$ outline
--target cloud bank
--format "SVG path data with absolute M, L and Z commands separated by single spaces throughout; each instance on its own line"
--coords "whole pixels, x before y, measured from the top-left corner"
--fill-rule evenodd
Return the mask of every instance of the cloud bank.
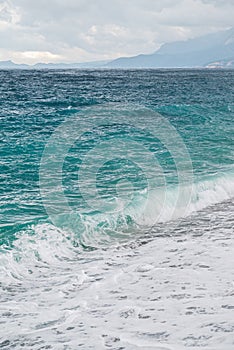
M 129 56 L 141 53 L 150 53 L 159 48 L 162 43 L 183 40 L 216 31 L 233 27 L 234 9 L 234 0 L 163 0 L 159 1 L 151 0 L 65 0 L 42 0 L 38 1 L 26 0 L 0 0 L 0 60 L 12 59 L 15 63 L 56 62 L 79 62 L 111 59 L 121 56 Z

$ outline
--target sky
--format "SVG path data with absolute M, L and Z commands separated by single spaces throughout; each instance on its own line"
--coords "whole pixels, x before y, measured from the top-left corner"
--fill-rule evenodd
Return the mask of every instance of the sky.
M 228 29 L 234 25 L 234 0 L 89 0 L 0 0 L 0 60 L 11 60 L 17 63 L 33 64 L 37 62 L 80 62 L 112 59 L 123 56 L 131 56 L 141 53 L 151 53 L 157 50 L 163 43 L 187 39 L 222 30 Z

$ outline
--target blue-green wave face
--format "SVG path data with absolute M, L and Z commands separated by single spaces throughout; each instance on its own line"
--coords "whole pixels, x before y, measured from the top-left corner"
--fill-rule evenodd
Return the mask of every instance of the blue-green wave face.
M 153 230 L 158 227 L 163 231 L 165 222 L 174 222 L 170 227 L 171 234 L 181 218 L 216 203 L 232 198 L 234 194 L 233 160 L 234 156 L 234 136 L 233 71 L 167 71 L 144 70 L 138 71 L 1 71 L 1 108 L 0 123 L 1 159 L 0 163 L 1 175 L 0 200 L 1 204 L 0 223 L 0 238 L 2 244 L 9 245 L 26 231 L 33 234 L 35 225 L 49 223 L 64 231 L 79 244 L 94 246 L 98 243 Z

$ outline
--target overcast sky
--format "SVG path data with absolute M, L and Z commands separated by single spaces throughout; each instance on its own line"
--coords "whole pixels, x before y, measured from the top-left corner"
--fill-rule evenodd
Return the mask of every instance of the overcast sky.
M 162 43 L 185 39 L 220 30 L 227 29 L 234 26 L 234 0 L 0 0 L 0 60 L 6 60 L 10 59 L 17 63 L 54 62 L 79 62 L 110 59 L 122 56 L 129 56 L 141 53 L 151 53 L 157 50 Z

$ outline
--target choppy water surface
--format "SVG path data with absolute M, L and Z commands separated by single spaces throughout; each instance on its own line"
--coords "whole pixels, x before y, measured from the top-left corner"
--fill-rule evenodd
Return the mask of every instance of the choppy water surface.
M 234 283 L 233 260 L 234 134 L 234 71 L 181 70 L 173 71 L 140 70 L 136 71 L 1 71 L 0 104 L 1 180 L 0 193 L 0 268 L 0 305 L 1 313 L 0 348 L 7 349 L 194 349 L 230 350 L 234 348 Z M 165 138 L 155 137 L 155 117 L 157 113 L 175 132 Z M 77 129 L 78 139 L 70 143 L 77 131 L 64 128 L 59 135 L 57 127 L 69 125 L 75 120 L 87 128 L 84 133 Z M 57 163 L 62 162 L 61 170 L 43 179 L 43 154 L 47 170 L 56 169 Z M 154 219 L 161 208 L 163 188 L 167 195 L 158 220 Z M 55 142 L 51 147 L 47 144 L 53 135 L 58 135 Z M 92 171 L 95 176 L 96 192 L 92 192 Z M 106 123 L 98 124 L 100 109 Z M 182 200 L 176 201 L 178 187 L 181 191 Z M 68 205 L 58 195 L 58 190 L 63 193 Z M 175 216 L 170 216 L 174 203 L 176 207 Z M 152 113 L 143 113 L 140 108 L 148 108 Z M 55 180 L 61 178 L 61 189 Z M 178 147 L 179 137 L 184 146 Z

